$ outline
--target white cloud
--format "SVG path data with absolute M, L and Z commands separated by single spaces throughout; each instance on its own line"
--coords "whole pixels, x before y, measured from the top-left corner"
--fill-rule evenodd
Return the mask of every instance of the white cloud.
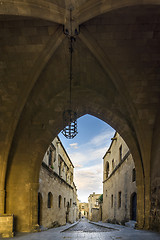
M 78 149 L 78 143 L 77 143 L 68 144 L 71 146 L 71 148 Z
M 75 167 L 81 165 L 85 166 L 86 165 L 88 166 L 89 164 L 94 165 L 98 163 L 101 163 L 104 155 L 107 149 L 106 147 L 96 149 L 91 147 L 89 148 L 79 148 L 80 151 L 71 152 L 70 154 L 69 154 L 72 161 Z
M 96 136 L 92 139 L 91 140 L 89 143 L 91 145 L 96 146 L 94 145 L 99 146 L 104 145 L 105 142 L 107 146 L 111 141 L 112 136 L 113 137 L 115 130 L 109 130 L 109 131 L 107 130 L 106 132 L 102 132 L 98 135 Z
M 79 164 L 75 165 L 75 168 L 82 168 L 84 166 L 82 165 Z
M 103 180 L 102 173 L 102 164 L 97 164 L 97 165 L 80 169 L 75 170 L 75 183 L 77 187 L 78 191 L 78 196 L 80 196 L 80 199 L 83 203 L 83 201 L 87 201 L 88 196 L 92 193 L 94 192 L 98 193 L 102 193 L 102 178 Z
M 79 152 L 72 152 L 69 154 L 71 159 L 71 160 L 75 166 L 77 165 L 81 165 L 86 162 L 86 153 L 85 155 L 83 151 L 83 153 L 78 151 Z

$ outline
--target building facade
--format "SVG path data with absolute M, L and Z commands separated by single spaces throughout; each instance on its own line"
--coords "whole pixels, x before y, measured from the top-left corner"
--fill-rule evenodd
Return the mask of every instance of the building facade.
M 57 136 L 51 144 L 47 150 L 44 157 L 40 171 L 39 183 L 38 202 L 38 225 L 45 227 L 52 227 L 66 224 L 66 222 L 72 223 L 77 220 L 78 216 L 77 199 L 77 190 L 73 180 L 74 171 L 74 167 L 60 140 Z
M 84 203 L 86 202 L 82 203 L 79 203 L 79 211 L 80 215 L 79 213 L 81 219 L 82 216 L 83 217 L 84 217 L 88 218 L 88 211 L 89 213 L 88 203 Z
M 136 182 L 136 174 L 134 162 L 131 154 L 128 147 L 120 135 L 116 132 L 113 138 L 110 146 L 103 158 L 103 217 L 103 221 L 106 221 L 116 223 L 120 223 L 122 224 L 130 220 L 136 220 L 137 193 Z
M 99 203 L 99 196 L 100 198 L 101 194 L 95 194 L 95 192 L 92 193 L 94 194 L 90 194 L 88 198 L 88 219 L 91 221 L 99 221 L 100 219 L 100 213 L 99 213 L 101 209 L 101 207 Z

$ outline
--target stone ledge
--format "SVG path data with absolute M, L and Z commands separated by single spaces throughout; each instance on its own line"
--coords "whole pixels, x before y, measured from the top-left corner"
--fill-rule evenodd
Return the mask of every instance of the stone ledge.
M 74 223 L 69 226 L 68 226 L 63 230 L 60 232 L 64 232 L 78 224 L 80 221 L 81 220 L 78 221 Z
M 9 232 L 7 233 L 8 232 L 4 233 L 1 234 L 2 238 L 13 238 L 14 236 L 14 232 Z

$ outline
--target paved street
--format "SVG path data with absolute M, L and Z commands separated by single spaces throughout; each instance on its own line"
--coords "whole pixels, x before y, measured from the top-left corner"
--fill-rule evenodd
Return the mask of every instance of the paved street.
M 85 232 L 89 233 L 100 232 L 109 232 L 114 230 L 107 228 L 99 226 L 98 226 L 90 223 L 89 224 L 87 219 L 82 219 L 78 224 L 71 228 L 66 231 L 66 233 L 71 232 L 77 232 L 81 233 Z
M 67 226 L 64 226 L 57 228 L 50 229 L 46 231 L 36 233 L 24 234 L 20 234 L 15 237 L 14 240 L 68 240 L 72 239 L 77 240 L 86 240 L 90 239 L 101 240 L 115 240 L 119 239 L 124 240 L 160 240 L 160 234 L 147 231 L 145 231 L 137 230 L 122 226 L 105 223 L 101 223 L 101 222 L 93 224 L 94 223 L 89 223 L 86 219 L 82 219 L 79 223 L 75 225 L 71 228 L 68 228 L 72 225 L 67 224 Z

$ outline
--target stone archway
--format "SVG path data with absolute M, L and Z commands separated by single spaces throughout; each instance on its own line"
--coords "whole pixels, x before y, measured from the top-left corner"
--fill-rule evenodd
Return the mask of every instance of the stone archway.
M 74 65 L 73 98 L 74 106 L 79 116 L 89 113 L 105 121 L 118 131 L 124 139 L 131 150 L 136 165 L 138 194 L 137 205 L 138 227 L 143 228 L 154 227 L 154 222 L 158 225 L 159 221 L 157 217 L 153 215 L 158 207 L 155 195 L 159 186 L 159 175 L 155 169 L 159 161 L 158 155 L 159 141 L 156 141 L 159 127 L 157 123 L 160 99 L 159 92 L 159 63 L 160 59 L 159 38 L 159 20 L 160 12 L 159 1 L 155 0 L 138 1 L 134 0 L 113 1 L 83 0 L 71 2 L 74 6 L 73 15 L 73 27 L 80 27 L 80 32 L 74 47 Z M 68 42 L 63 32 L 63 25 L 68 26 L 69 22 L 69 11 L 70 1 L 54 2 L 37 0 L 21 2 L 1 0 L 0 20 L 2 35 L 0 40 L 1 54 L 0 64 L 1 76 L 0 91 L 1 95 L 0 144 L 0 213 L 14 213 L 17 217 L 17 231 L 32 231 L 37 223 L 37 196 L 39 171 L 42 157 L 49 144 L 62 128 L 62 112 L 67 107 L 68 85 L 66 79 L 68 79 Z M 152 191 L 150 191 L 150 180 L 152 180 Z

